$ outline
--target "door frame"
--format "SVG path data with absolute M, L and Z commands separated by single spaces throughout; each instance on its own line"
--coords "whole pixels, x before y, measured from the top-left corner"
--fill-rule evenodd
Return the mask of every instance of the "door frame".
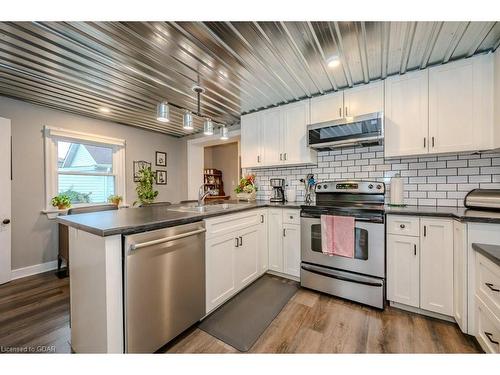
M 241 132 L 239 128 L 238 130 L 229 131 L 228 140 L 221 140 L 219 135 L 215 134 L 211 136 L 205 136 L 191 139 L 187 141 L 187 179 L 188 195 L 187 199 L 194 200 L 198 198 L 198 189 L 204 181 L 203 177 L 204 161 L 204 149 L 205 147 L 237 142 L 238 144 L 238 177 L 241 177 L 241 145 L 240 138 Z
M 0 210 L 0 233 L 7 232 L 7 247 L 1 246 L 0 249 L 0 262 L 3 268 L 0 269 L 0 284 L 8 282 L 12 279 L 12 269 L 11 265 L 12 257 L 12 222 L 4 226 L 1 221 L 5 219 L 9 219 L 12 221 L 12 172 L 12 142 L 11 121 L 12 120 L 0 117 L 0 131 L 3 135 L 6 131 L 9 144 L 7 149 L 0 150 L 0 154 L 3 154 L 2 159 L 7 160 L 7 162 L 9 173 L 10 181 L 7 176 L 7 185 L 6 194 L 6 201 L 1 197 L 3 202 L 2 207 Z

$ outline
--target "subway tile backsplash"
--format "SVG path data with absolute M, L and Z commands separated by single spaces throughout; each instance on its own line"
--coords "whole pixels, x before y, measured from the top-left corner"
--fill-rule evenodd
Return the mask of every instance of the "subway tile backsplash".
M 401 173 L 405 183 L 405 203 L 409 205 L 442 206 L 462 207 L 464 198 L 467 192 L 475 188 L 500 188 L 500 153 L 465 154 L 388 159 L 384 158 L 383 146 L 348 148 L 319 152 L 317 165 L 305 167 L 287 167 L 246 169 L 243 173 L 256 173 L 258 189 L 257 199 L 269 199 L 271 191 L 268 180 L 273 177 L 280 177 L 285 179 L 289 187 L 297 190 L 297 201 L 303 201 L 305 189 L 303 185 L 299 180 L 312 172 L 318 181 L 337 179 L 350 179 L 375 180 L 385 182 L 387 187 L 386 202 L 390 201 L 390 179 L 397 173 Z

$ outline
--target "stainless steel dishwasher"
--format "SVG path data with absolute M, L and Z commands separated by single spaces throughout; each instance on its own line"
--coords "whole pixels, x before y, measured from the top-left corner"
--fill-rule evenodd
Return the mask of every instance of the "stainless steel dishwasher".
M 125 236 L 124 248 L 125 252 L 124 277 L 125 291 L 124 299 L 125 313 L 125 347 L 127 353 L 152 353 L 205 316 L 205 232 L 204 221 L 137 234 Z

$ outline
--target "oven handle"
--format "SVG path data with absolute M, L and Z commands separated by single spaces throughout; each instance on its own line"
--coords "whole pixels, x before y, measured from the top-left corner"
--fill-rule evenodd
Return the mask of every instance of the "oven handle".
M 379 224 L 379 223 L 382 224 L 384 223 L 384 219 L 382 218 L 369 218 L 353 217 L 355 218 L 355 222 L 369 222 Z M 305 218 L 316 219 L 320 220 L 320 216 L 311 214 L 301 213 L 301 217 Z
M 301 268 L 306 271 L 320 275 L 337 279 L 339 280 L 351 282 L 365 285 L 377 287 L 383 287 L 383 282 L 374 282 L 366 281 L 359 279 L 351 278 L 343 276 L 339 274 L 333 270 L 322 268 L 320 269 L 316 267 L 302 264 Z

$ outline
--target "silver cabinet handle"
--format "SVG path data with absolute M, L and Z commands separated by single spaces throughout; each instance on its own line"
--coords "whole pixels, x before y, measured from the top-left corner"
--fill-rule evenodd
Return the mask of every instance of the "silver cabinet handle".
M 243 240 L 241 235 L 239 238 L 239 246 L 242 246 L 243 244 Z
M 286 228 L 283 228 L 283 237 L 286 237 Z
M 417 246 L 418 245 L 414 244 L 414 254 L 416 257 L 417 253 Z
M 238 238 L 235 238 L 236 244 L 236 245 L 234 246 L 239 247 L 239 242 Z
M 426 231 L 426 227 L 424 224 L 423 231 L 424 233 L 423 234 L 424 238 L 426 235 L 427 229 Z
M 485 283 L 485 284 L 491 291 L 500 292 L 500 289 L 494 288 L 494 284 L 489 283 Z
M 343 108 L 339 107 L 339 117 L 342 117 L 342 109 Z
M 280 160 L 284 160 L 282 158 L 282 153 L 280 153 Z
M 3 225 L 7 225 L 11 223 L 11 220 L 7 218 L 3 220 L 2 223 Z
M 403 229 L 406 227 L 405 224 L 400 224 L 400 228 Z
M 424 146 L 422 147 L 426 148 L 426 137 L 424 137 Z
M 435 139 L 433 135 L 432 140 L 432 146 L 434 149 L 435 145 Z
M 345 110 L 345 116 L 348 116 L 348 108 L 346 105 Z
M 261 223 L 264 223 L 264 215 L 260 215 L 261 217 Z
M 200 229 L 193 231 L 176 235 L 169 237 L 159 239 L 130 245 L 130 250 L 134 250 L 159 244 L 169 242 L 180 239 L 192 236 L 198 234 L 203 233 L 207 230 L 203 228 L 204 229 Z
M 257 162 L 260 163 L 260 155 L 258 155 L 257 158 Z
M 287 153 L 284 153 L 284 160 L 287 160 Z

